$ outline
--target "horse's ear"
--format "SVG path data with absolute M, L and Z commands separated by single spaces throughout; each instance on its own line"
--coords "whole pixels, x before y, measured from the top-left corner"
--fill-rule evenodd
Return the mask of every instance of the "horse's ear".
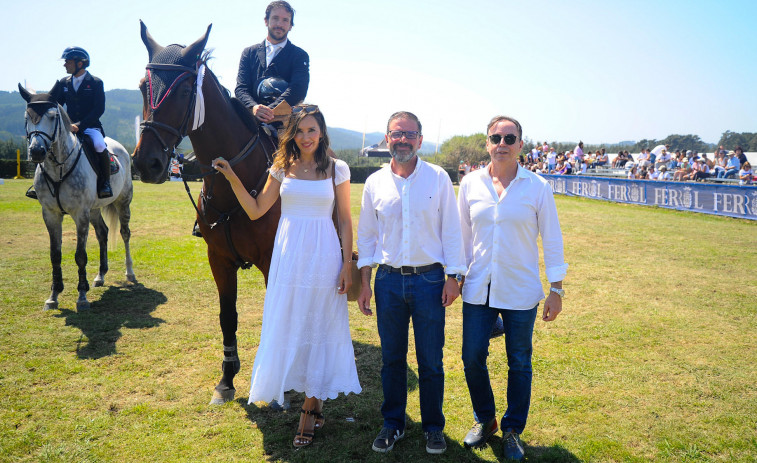
M 48 94 L 48 101 L 55 102 L 57 102 L 57 100 L 59 96 L 63 91 L 63 89 L 62 85 L 60 81 L 56 81 L 52 88 L 51 89 Z
M 18 86 L 20 95 L 27 103 L 30 101 L 32 93 L 28 92 L 19 82 Z
M 140 19 L 141 36 L 142 40 L 146 47 L 148 52 L 148 58 L 150 62 L 155 54 L 164 48 L 157 43 L 148 32 L 147 27 Z
M 186 58 L 191 59 L 193 63 L 199 60 L 207 42 L 210 30 L 211 30 L 212 24 L 210 24 L 207 29 L 205 34 L 199 39 L 195 42 L 189 46 L 183 49 L 181 53 L 183 62 Z

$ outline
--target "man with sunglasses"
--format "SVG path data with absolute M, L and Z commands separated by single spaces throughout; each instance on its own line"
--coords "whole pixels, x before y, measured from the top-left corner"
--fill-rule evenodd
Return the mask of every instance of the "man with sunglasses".
M 407 396 L 407 359 L 409 323 L 412 318 L 418 367 L 421 416 L 428 454 L 441 454 L 447 449 L 443 434 L 445 419 L 442 409 L 444 386 L 443 358 L 445 310 L 459 295 L 459 282 L 465 269 L 458 212 L 456 207 L 454 190 L 449 176 L 442 168 L 419 159 L 416 153 L 423 140 L 421 123 L 413 113 L 397 112 L 390 117 L 385 138 L 392 157 L 390 164 L 368 177 L 364 187 L 357 241 L 362 280 L 362 291 L 357 300 L 360 311 L 371 316 L 370 301 L 372 294 L 370 283 L 372 267 L 377 267 L 375 283 L 377 326 L 381 341 L 382 357 L 381 375 L 384 398 L 381 410 L 384 419 L 383 428 L 372 444 L 373 451 L 384 453 L 392 450 L 396 441 L 404 437 Z
M 518 156 L 523 146 L 521 126 L 516 119 L 498 115 L 488 124 L 486 147 L 491 159 L 489 166 L 463 178 L 459 190 L 458 203 L 467 268 L 462 294 L 463 304 L 463 338 L 462 357 L 474 413 L 475 424 L 463 440 L 466 447 L 481 447 L 498 429 L 494 397 L 487 368 L 489 337 L 480 334 L 489 332 L 498 315 L 503 317 L 508 368 L 507 408 L 501 420 L 504 454 L 507 459 L 522 460 L 525 454 L 519 437 L 525 427 L 530 405 L 532 374 L 532 335 L 539 302 L 545 297 L 539 273 L 538 235 L 541 235 L 546 274 L 551 286 L 542 313 L 542 321 L 553 321 L 562 310 L 562 282 L 568 267 L 563 258 L 563 242 L 552 190 L 543 178 L 518 165 Z
M 293 107 L 305 99 L 309 84 L 309 56 L 304 50 L 292 44 L 287 37 L 293 26 L 294 9 L 285 1 L 277 0 L 270 3 L 266 9 L 264 22 L 268 30 L 267 38 L 261 43 L 250 46 L 243 51 L 240 61 L 235 96 L 247 106 L 258 120 L 264 123 L 271 123 L 274 119 L 273 109 L 285 100 Z M 270 78 L 279 78 L 284 80 L 285 89 L 271 102 L 265 101 L 260 92 L 262 82 Z

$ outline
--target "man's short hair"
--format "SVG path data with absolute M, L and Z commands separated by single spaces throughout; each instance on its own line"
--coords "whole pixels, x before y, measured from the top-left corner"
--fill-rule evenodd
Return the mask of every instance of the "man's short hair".
M 265 21 L 269 20 L 270 14 L 272 10 L 277 8 L 281 8 L 285 9 L 289 14 L 290 12 L 291 18 L 290 25 L 294 27 L 294 18 L 295 12 L 289 3 L 283 0 L 275 0 L 268 5 L 265 12 Z
M 521 125 L 517 120 L 513 118 L 508 116 L 501 115 L 496 117 L 492 118 L 487 126 L 487 131 L 486 133 L 488 137 L 491 127 L 502 121 L 507 121 L 511 122 L 515 125 L 518 130 L 518 138 L 522 140 L 522 129 Z
M 392 121 L 400 119 L 407 119 L 415 121 L 418 127 L 418 131 L 422 136 L 422 126 L 420 121 L 417 116 L 410 112 L 406 111 L 398 111 L 391 115 L 388 121 L 387 126 L 387 134 L 390 130 L 389 127 Z

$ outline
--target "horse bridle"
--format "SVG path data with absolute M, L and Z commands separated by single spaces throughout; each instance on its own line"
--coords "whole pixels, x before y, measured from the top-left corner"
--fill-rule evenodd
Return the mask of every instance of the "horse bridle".
M 152 100 L 152 94 L 148 95 L 148 103 L 150 107 L 150 114 L 149 118 L 142 122 L 140 126 L 142 132 L 147 131 L 153 133 L 161 145 L 165 153 L 170 152 L 170 158 L 177 158 L 176 148 L 188 134 L 188 125 L 190 116 L 195 104 L 197 93 L 196 86 L 193 85 L 192 96 L 183 118 L 182 122 L 178 129 L 171 126 L 154 120 L 155 115 L 164 99 L 170 94 L 170 87 L 161 100 L 154 106 Z M 191 75 L 197 76 L 197 68 L 176 64 L 149 63 L 146 67 L 148 74 L 148 85 L 151 85 L 151 70 L 178 71 L 183 71 L 174 81 L 171 86 L 172 87 L 178 84 Z M 172 146 L 166 143 L 160 133 L 159 129 L 169 133 L 177 138 Z
M 45 148 L 45 157 L 50 159 L 60 169 L 59 178 L 57 181 L 49 175 L 42 164 L 40 167 L 45 182 L 53 197 L 55 197 L 62 212 L 67 213 L 60 202 L 59 193 L 60 187 L 75 169 L 83 150 L 83 144 L 75 137 L 76 141 L 70 151 L 61 162 L 52 155 L 52 148 L 60 132 L 60 121 L 62 117 L 59 107 L 56 112 L 55 125 L 52 137 L 46 132 L 40 130 L 28 131 L 28 119 L 25 118 L 25 127 L 27 142 L 29 143 L 31 139 L 36 136 L 41 136 L 44 142 Z M 63 168 L 68 160 L 73 154 L 76 149 L 77 157 L 67 172 L 64 175 Z M 26 105 L 45 105 L 52 109 L 58 107 L 57 103 L 45 102 L 30 102 Z
M 30 143 L 32 138 L 36 136 L 41 136 L 45 147 L 45 156 L 47 157 L 50 153 L 52 149 L 52 146 L 56 140 L 60 125 L 60 120 L 61 116 L 59 111 L 58 111 L 52 136 L 45 132 L 40 130 L 36 130 L 29 132 L 28 127 L 28 115 L 25 119 L 25 129 L 27 142 Z M 31 102 L 27 103 L 27 106 L 34 105 L 51 109 L 55 107 L 54 103 L 43 101 L 38 102 Z M 40 114 L 38 111 L 35 111 L 36 114 Z M 40 115 L 40 119 L 44 116 Z

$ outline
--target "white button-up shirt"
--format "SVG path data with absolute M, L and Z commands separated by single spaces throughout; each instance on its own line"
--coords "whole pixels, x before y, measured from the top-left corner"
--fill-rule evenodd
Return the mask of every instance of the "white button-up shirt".
M 286 39 L 281 42 L 277 44 L 273 44 L 266 39 L 265 41 L 266 51 L 266 66 L 268 67 L 277 54 L 285 47 L 288 42 L 288 39 Z
M 446 274 L 464 273 L 466 269 L 464 258 L 459 216 L 455 201 L 455 195 L 449 175 L 441 167 L 418 160 L 414 172 L 406 179 L 393 173 L 388 165 L 367 178 L 363 193 L 357 241 L 359 255 L 358 268 L 383 264 L 394 267 L 409 266 L 418 266 L 440 263 L 446 267 Z
M 563 281 L 568 267 L 564 261 L 562 237 L 552 190 L 548 183 L 541 177 L 519 166 L 516 176 L 499 197 L 496 192 L 488 168 L 478 170 L 463 178 L 459 190 L 458 205 L 460 213 L 466 261 L 468 266 L 462 297 L 464 302 L 479 305 L 485 305 L 490 282 L 489 306 L 501 309 L 522 310 L 531 309 L 545 297 L 539 273 L 539 253 L 536 240 L 541 234 L 547 279 L 551 282 Z

